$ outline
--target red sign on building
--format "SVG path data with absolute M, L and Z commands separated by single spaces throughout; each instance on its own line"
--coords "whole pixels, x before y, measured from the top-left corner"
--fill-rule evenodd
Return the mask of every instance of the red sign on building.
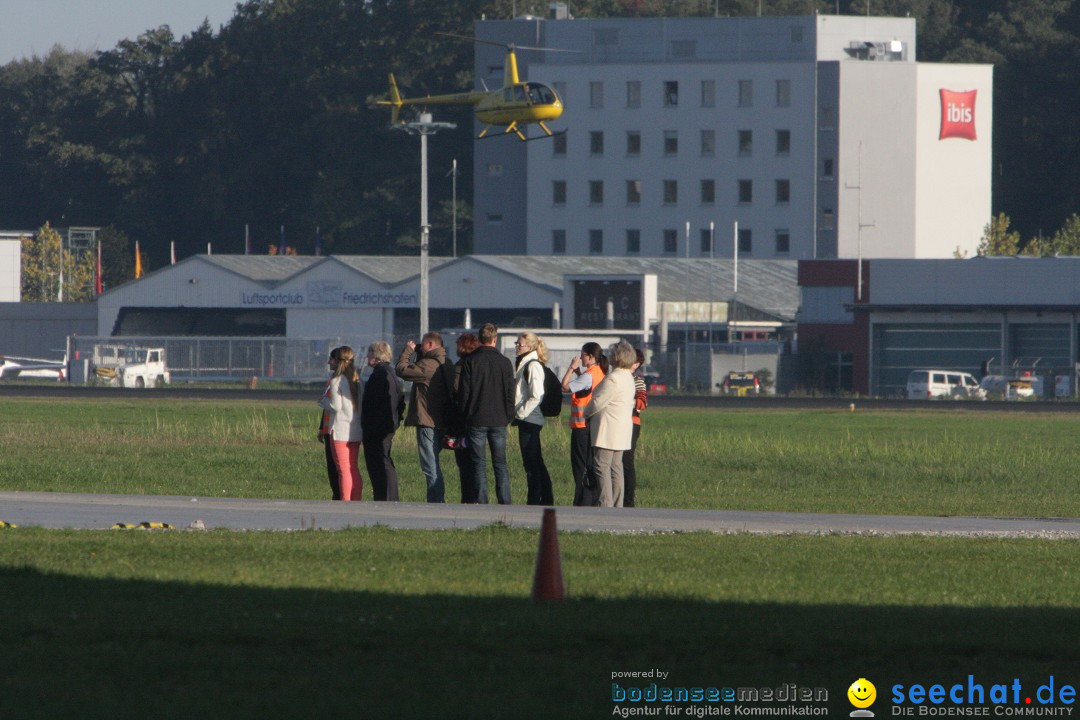
M 977 90 L 965 91 L 955 91 L 940 89 L 941 111 L 941 120 L 939 140 L 950 138 L 959 138 L 976 141 L 975 114 L 975 106 Z

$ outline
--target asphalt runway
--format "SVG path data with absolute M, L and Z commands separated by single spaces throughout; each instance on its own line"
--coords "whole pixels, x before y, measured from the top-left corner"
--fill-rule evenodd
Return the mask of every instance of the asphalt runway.
M 165 523 L 175 529 L 275 530 L 280 531 L 380 526 L 403 529 L 471 529 L 501 523 L 511 527 L 539 528 L 542 515 L 541 507 L 525 506 L 310 501 L 168 496 L 106 495 L 32 492 L 0 492 L 0 520 L 24 527 L 35 526 L 58 529 L 111 529 L 115 524 Z M 889 516 L 769 512 L 718 511 L 648 508 L 593 508 L 557 507 L 557 522 L 559 530 L 619 533 L 710 532 L 722 534 L 833 534 L 1003 537 L 1080 538 L 1080 518 L 944 517 Z

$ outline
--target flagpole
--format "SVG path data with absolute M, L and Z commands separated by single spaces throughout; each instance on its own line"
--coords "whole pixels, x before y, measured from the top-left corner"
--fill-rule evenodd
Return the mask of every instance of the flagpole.
M 102 264 L 102 252 L 101 241 L 98 239 L 97 246 L 97 254 L 95 272 L 95 291 L 96 295 L 101 295 L 103 291 Z

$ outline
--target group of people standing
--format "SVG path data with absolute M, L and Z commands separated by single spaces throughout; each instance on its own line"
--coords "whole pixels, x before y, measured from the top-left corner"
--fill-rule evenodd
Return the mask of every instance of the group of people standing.
M 543 456 L 540 434 L 546 421 L 541 406 L 545 391 L 546 343 L 534 333 L 524 331 L 516 338 L 514 362 L 496 350 L 498 328 L 486 323 L 477 334 L 464 333 L 456 340 L 457 363 L 449 361 L 440 333 L 429 332 L 417 343 L 408 340 L 391 369 L 391 349 L 385 341 L 370 344 L 366 360 L 373 372 L 361 387 L 352 349 L 344 345 L 331 351 L 328 363 L 331 373 L 319 405 L 324 409 L 318 437 L 325 443 L 327 468 L 333 500 L 361 500 L 363 481 L 357 464 L 361 445 L 376 501 L 399 501 L 398 479 L 391 453 L 393 438 L 403 415 L 406 427 L 415 427 L 419 461 L 427 485 L 427 502 L 445 502 L 446 484 L 440 461 L 441 450 L 451 449 L 458 467 L 462 503 L 488 503 L 487 459 L 490 452 L 497 502 L 511 504 L 510 478 L 506 454 L 507 426 L 515 426 L 528 488 L 527 504 L 554 505 L 552 481 Z M 586 343 L 562 379 L 562 391 L 571 395 L 571 464 L 575 485 L 574 505 L 633 506 L 636 482 L 633 458 L 647 396 L 642 378 L 633 374 L 645 361 L 641 352 L 622 340 L 611 347 L 607 358 L 597 343 Z M 407 412 L 398 379 L 413 383 Z

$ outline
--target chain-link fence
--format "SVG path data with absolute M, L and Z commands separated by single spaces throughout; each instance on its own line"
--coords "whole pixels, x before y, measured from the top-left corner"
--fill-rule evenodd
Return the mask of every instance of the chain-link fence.
M 347 343 L 338 338 L 169 337 L 84 337 L 72 336 L 69 356 L 72 366 L 71 378 L 75 382 L 86 382 L 102 375 L 94 371 L 100 367 L 113 367 L 127 363 L 145 361 L 148 350 L 164 349 L 164 366 L 173 381 L 233 381 L 253 378 L 270 379 L 286 382 L 312 382 L 325 379 L 327 372 L 327 356 L 332 348 Z M 353 346 L 361 357 L 367 347 L 365 343 Z

